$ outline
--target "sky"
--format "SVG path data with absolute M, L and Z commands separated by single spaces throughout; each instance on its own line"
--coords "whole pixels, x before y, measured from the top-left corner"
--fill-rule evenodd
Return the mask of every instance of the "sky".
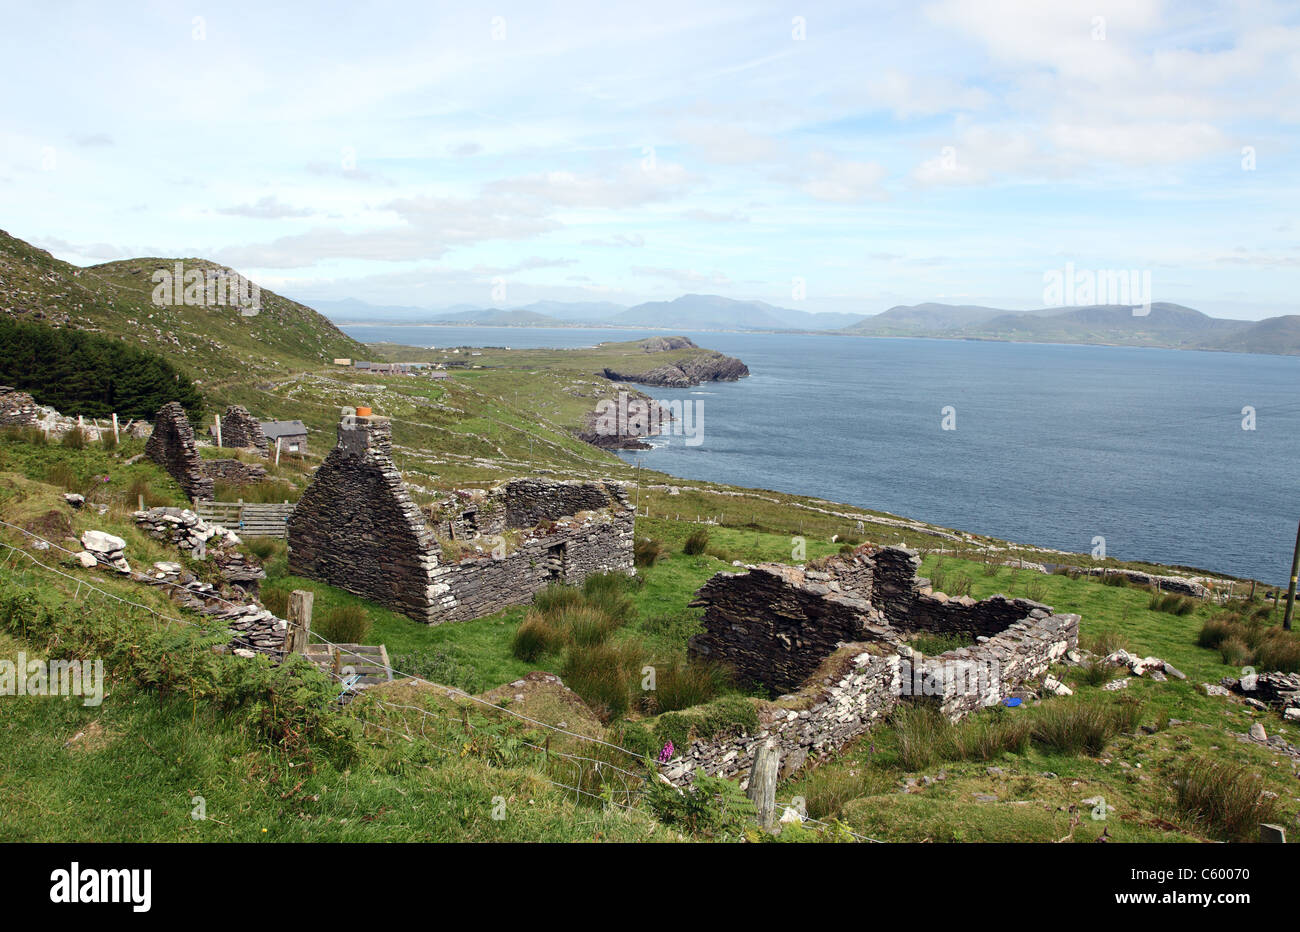
M 638 302 L 706 292 L 807 310 L 873 314 L 895 305 L 934 301 L 1024 309 L 1042 307 L 1047 276 L 1063 269 L 1150 272 L 1152 297 L 1243 320 L 1300 312 L 1300 139 L 1300 4 L 1031 0 L 811 3 L 448 2 L 312 4 L 138 2 L 133 4 L 0 1 L 0 228 L 79 265 L 137 256 L 204 257 L 230 265 L 259 284 L 302 301 L 354 298 L 381 305 L 518 307 L 537 300 Z

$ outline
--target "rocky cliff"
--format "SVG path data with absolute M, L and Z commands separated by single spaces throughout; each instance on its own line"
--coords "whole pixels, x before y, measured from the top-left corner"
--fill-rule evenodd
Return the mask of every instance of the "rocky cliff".
M 707 381 L 736 381 L 750 374 L 747 366 L 739 359 L 710 351 L 702 351 L 698 354 L 638 372 L 622 372 L 606 367 L 602 374 L 610 380 L 676 388 L 693 387 Z

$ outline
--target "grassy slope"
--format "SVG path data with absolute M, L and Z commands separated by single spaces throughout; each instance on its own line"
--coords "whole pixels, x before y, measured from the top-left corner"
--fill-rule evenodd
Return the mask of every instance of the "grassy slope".
M 265 378 L 362 352 L 362 347 L 313 310 L 264 289 L 261 293 L 261 312 L 247 318 L 231 307 L 157 306 L 152 303 L 154 269 L 172 270 L 179 260 L 188 269 L 222 268 L 206 260 L 143 258 L 80 268 L 59 260 L 21 240 L 0 231 L 0 310 L 21 318 L 37 318 L 59 325 L 105 333 L 162 353 L 198 381 L 205 392 L 219 402 L 225 385 Z

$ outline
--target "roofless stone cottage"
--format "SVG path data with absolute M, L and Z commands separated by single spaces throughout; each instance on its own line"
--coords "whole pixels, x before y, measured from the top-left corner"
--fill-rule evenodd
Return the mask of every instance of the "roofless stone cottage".
M 512 480 L 494 488 L 457 493 L 443 509 L 435 526 L 410 496 L 392 459 L 391 425 L 385 417 L 348 415 L 339 422 L 337 446 L 325 458 L 288 521 L 289 571 L 347 590 L 385 605 L 416 620 L 431 624 L 467 620 L 531 600 L 533 594 L 553 582 L 578 584 L 589 574 L 610 571 L 632 573 L 634 512 L 623 486 L 612 481 L 560 482 L 537 479 Z M 446 549 L 434 531 L 445 531 Z

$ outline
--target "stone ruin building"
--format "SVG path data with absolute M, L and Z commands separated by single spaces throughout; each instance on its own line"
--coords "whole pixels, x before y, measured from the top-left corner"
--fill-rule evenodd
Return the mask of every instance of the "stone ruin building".
M 386 418 L 354 416 L 340 421 L 337 446 L 325 458 L 288 521 L 289 570 L 371 599 L 421 622 L 432 624 L 467 620 L 531 600 L 532 595 L 552 582 L 578 584 L 590 574 L 612 571 L 632 574 L 634 511 L 622 486 L 614 482 L 559 482 L 536 479 L 515 479 L 491 489 L 460 491 L 427 514 L 411 500 L 392 458 L 391 426 Z
M 221 447 L 251 450 L 264 457 L 269 456 L 269 443 L 260 422 L 249 413 L 247 409 L 240 405 L 230 405 L 221 417 Z
M 198 452 L 194 432 L 186 412 L 179 402 L 170 402 L 161 407 L 155 417 L 154 429 L 145 447 L 146 455 L 173 476 L 191 501 L 212 500 L 214 496 L 214 481 L 219 480 L 241 484 L 260 481 L 267 476 L 265 467 L 255 464 L 248 464 L 236 459 L 203 459 Z
M 776 699 L 760 705 L 760 732 L 695 742 L 667 767 L 666 777 L 676 783 L 688 783 L 696 771 L 725 776 L 747 774 L 759 744 L 774 740 L 787 776 L 810 758 L 828 753 L 859 736 L 901 702 L 930 702 L 951 719 L 999 702 L 1025 688 L 1078 643 L 1078 614 L 1054 614 L 1051 608 L 1026 599 L 951 597 L 931 589 L 928 580 L 917 575 L 921 559 L 904 547 L 862 548 L 850 555 L 830 557 L 817 569 L 763 563 L 740 573 L 718 573 L 698 591 L 693 606 L 704 607 L 703 631 L 690 639 L 689 655 L 732 668 L 741 682 L 766 688 Z M 907 641 L 920 635 L 959 635 L 970 644 L 927 658 Z

